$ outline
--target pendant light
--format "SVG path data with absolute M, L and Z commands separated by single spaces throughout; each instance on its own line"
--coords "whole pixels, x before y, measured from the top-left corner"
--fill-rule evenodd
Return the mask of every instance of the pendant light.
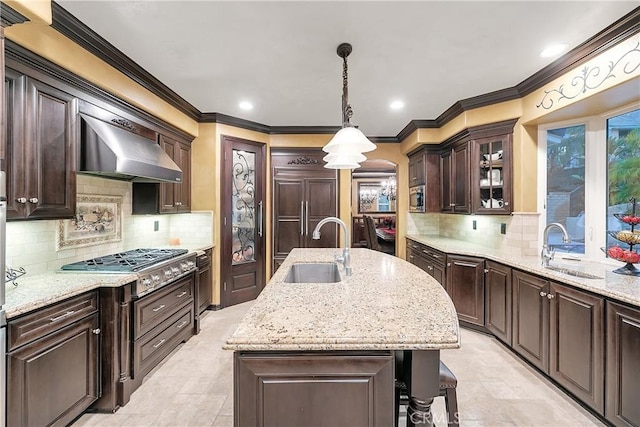
M 360 167 L 359 163 L 367 159 L 362 153 L 374 150 L 376 147 L 361 131 L 350 123 L 353 111 L 348 101 L 348 73 L 347 58 L 352 51 L 352 46 L 348 43 L 341 43 L 337 49 L 337 53 L 343 60 L 343 83 L 342 106 L 342 116 L 343 120 L 342 129 L 336 133 L 329 143 L 323 147 L 323 151 L 329 153 L 323 160 L 328 161 L 324 168 L 337 169 L 354 169 Z

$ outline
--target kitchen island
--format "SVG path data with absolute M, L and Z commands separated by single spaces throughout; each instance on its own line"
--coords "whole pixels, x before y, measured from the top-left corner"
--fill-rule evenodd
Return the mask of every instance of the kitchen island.
M 291 425 L 345 426 L 350 425 L 393 426 L 395 351 L 405 350 L 404 378 L 410 389 L 409 413 L 416 425 L 430 425 L 430 406 L 434 396 L 438 396 L 439 349 L 460 347 L 458 319 L 454 306 L 441 285 L 420 269 L 399 258 L 366 249 L 352 249 L 351 255 L 352 276 L 347 276 L 341 270 L 341 281 L 334 283 L 286 283 L 285 278 L 290 267 L 295 263 L 332 262 L 338 249 L 294 249 L 275 274 L 225 345 L 226 349 L 234 350 L 234 409 L 236 426 Z

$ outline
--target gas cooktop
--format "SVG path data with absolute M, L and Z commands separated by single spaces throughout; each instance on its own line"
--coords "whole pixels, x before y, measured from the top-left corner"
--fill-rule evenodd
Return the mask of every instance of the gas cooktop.
M 141 248 L 113 254 L 68 264 L 61 266 L 62 270 L 85 271 L 92 271 L 99 272 L 103 271 L 114 272 L 136 272 L 152 266 L 166 260 L 174 258 L 187 253 L 187 249 L 155 249 Z

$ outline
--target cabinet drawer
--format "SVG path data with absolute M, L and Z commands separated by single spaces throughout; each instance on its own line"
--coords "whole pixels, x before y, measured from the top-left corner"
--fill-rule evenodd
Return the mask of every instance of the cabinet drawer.
M 92 291 L 87 293 L 53 304 L 35 312 L 27 314 L 15 319 L 11 319 L 8 323 L 8 352 L 18 347 L 45 336 L 93 313 L 98 311 L 98 295 L 97 291 Z
M 175 348 L 177 344 L 191 336 L 194 320 L 194 314 L 193 305 L 189 305 L 160 324 L 149 333 L 142 338 L 134 342 L 134 356 L 133 354 L 135 376 L 144 376 Z
M 194 275 L 189 276 L 163 289 L 157 291 L 134 302 L 134 339 L 137 339 L 158 325 L 173 314 L 176 310 L 185 305 L 193 303 L 193 295 Z
M 439 251 L 427 246 L 422 246 L 421 251 L 426 258 L 432 262 L 441 266 L 444 266 L 446 258 L 445 254 Z

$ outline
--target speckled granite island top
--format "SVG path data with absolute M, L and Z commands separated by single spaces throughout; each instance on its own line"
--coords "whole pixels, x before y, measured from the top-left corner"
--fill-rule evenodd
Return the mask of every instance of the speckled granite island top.
M 622 266 L 622 263 L 611 264 L 587 261 L 574 261 L 562 259 L 562 253 L 556 253 L 556 259 L 551 261 L 551 265 L 575 270 L 601 277 L 601 279 L 590 279 L 575 277 L 542 267 L 540 257 L 525 257 L 510 253 L 505 253 L 489 248 L 446 237 L 417 235 L 407 235 L 407 238 L 449 254 L 453 254 L 473 256 L 495 261 L 524 271 L 551 279 L 561 283 L 565 283 L 603 296 L 613 298 L 640 307 L 640 277 L 617 274 L 611 271 Z
M 320 262 L 332 262 L 337 249 L 294 249 L 274 275 L 243 319 L 235 332 L 223 348 L 235 350 L 260 351 L 351 350 L 430 349 L 456 348 L 460 346 L 457 314 L 451 300 L 441 285 L 417 267 L 399 258 L 371 250 L 351 249 L 353 274 L 347 277 L 341 267 L 341 281 L 336 283 L 285 283 L 284 278 L 293 263 Z

